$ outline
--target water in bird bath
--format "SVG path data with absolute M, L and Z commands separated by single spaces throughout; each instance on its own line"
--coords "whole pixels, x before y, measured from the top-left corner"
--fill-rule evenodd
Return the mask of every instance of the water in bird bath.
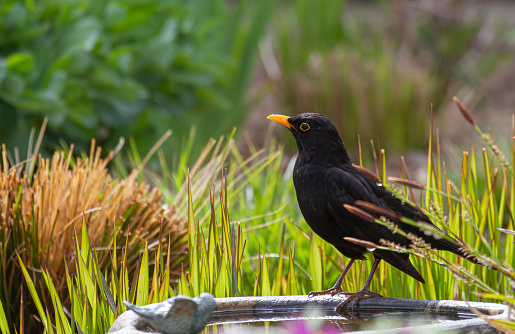
M 341 315 L 336 313 L 335 308 L 343 299 L 338 297 L 319 297 L 309 298 L 305 296 L 283 296 L 281 297 L 224 298 L 217 299 L 217 306 L 209 323 L 208 332 L 223 333 L 263 333 L 265 328 L 270 333 L 314 333 L 313 326 L 317 328 L 319 333 L 336 333 L 377 329 L 408 327 L 417 327 L 429 333 L 451 331 L 458 333 L 465 332 L 464 328 L 477 330 L 487 328 L 494 330 L 483 321 L 475 316 L 469 308 L 469 305 L 482 312 L 489 315 L 501 316 L 507 312 L 503 305 L 486 303 L 470 303 L 450 301 L 435 301 L 381 298 L 371 298 L 360 301 L 359 306 Z

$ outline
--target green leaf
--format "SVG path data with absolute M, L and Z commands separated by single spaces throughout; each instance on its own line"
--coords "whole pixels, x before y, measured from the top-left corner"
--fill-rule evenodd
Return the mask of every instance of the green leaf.
M 9 327 L 7 321 L 7 320 L 2 302 L 1 298 L 0 300 L 0 330 L 2 333 L 3 334 L 10 334 Z
M 22 94 L 26 87 L 25 80 L 21 75 L 17 73 L 12 72 L 8 73 L 7 77 L 4 81 L 2 87 L 0 91 L 0 97 L 8 102 L 17 101 L 14 99 L 18 97 Z
M 77 272 L 78 281 L 86 295 L 90 304 L 93 306 L 96 305 L 96 285 L 89 272 L 86 263 L 88 262 L 89 246 L 89 239 L 87 235 L 87 228 L 84 226 L 87 224 L 83 224 L 82 235 L 82 241 L 80 247 L 78 244 L 78 239 L 76 233 L 75 236 L 76 241 L 77 263 L 78 267 Z
M 285 236 L 286 226 L 284 223 L 281 235 L 281 240 L 279 248 L 279 253 L 278 262 L 276 270 L 276 275 L 275 279 L 273 283 L 273 295 L 277 295 L 276 296 L 280 295 L 281 291 L 281 283 L 282 283 L 284 260 L 283 261 L 284 249 L 284 242 Z
M 49 319 L 46 313 L 40 300 L 37 292 L 33 282 L 26 268 L 18 254 L 16 254 L 21 269 L 33 300 L 39 315 L 44 326 L 47 331 L 51 331 L 51 324 Z
M 298 285 L 297 280 L 297 276 L 294 269 L 295 268 L 294 261 L 294 250 L 290 248 L 289 255 L 289 270 L 287 278 L 287 282 L 289 291 L 288 290 L 289 294 L 294 295 L 298 295 L 299 293 Z
M 142 257 L 139 274 L 138 275 L 138 283 L 136 295 L 136 305 L 140 305 L 140 306 L 148 304 L 149 290 L 149 274 L 148 265 L 149 267 L 148 258 L 148 246 L 145 242 L 145 248 L 143 252 Z
M 261 295 L 264 296 L 270 296 L 272 295 L 272 291 L 270 283 L 269 274 L 269 268 L 267 259 L 266 254 L 267 253 L 263 252 L 262 264 L 261 291 Z
M 27 10 L 23 4 L 19 2 L 14 2 L 12 6 L 8 10 L 7 14 L 4 18 L 5 26 L 8 29 L 14 29 L 19 28 L 19 26 L 23 24 L 27 17 Z M 4 15 L 4 13 L 1 14 Z
M 316 241 L 316 237 L 312 231 L 310 238 L 309 251 L 309 265 L 310 273 L 312 281 L 312 289 L 316 291 L 321 291 L 323 288 L 322 284 L 323 280 L 322 264 L 321 253 Z
M 63 333 L 72 334 L 72 330 L 68 321 L 68 317 L 65 315 L 63 306 L 61 302 L 60 297 L 58 294 L 50 276 L 50 273 L 46 269 L 42 271 L 43 277 L 48 290 L 52 298 L 52 302 L 55 315 L 54 321 L 55 319 L 57 329 L 57 333 Z
M 8 56 L 6 60 L 8 70 L 20 73 L 20 74 L 24 74 L 28 72 L 33 68 L 34 64 L 34 59 L 31 53 L 25 52 L 18 52 L 20 53 L 15 53 Z
M 100 24 L 97 19 L 91 16 L 83 16 L 71 27 L 67 31 L 63 32 L 65 34 L 62 43 L 63 49 L 60 51 L 64 53 L 71 52 L 90 52 L 95 46 L 101 34 Z

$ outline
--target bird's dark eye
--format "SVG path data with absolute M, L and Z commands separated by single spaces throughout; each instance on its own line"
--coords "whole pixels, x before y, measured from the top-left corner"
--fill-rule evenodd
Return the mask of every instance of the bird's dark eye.
M 303 131 L 307 131 L 311 128 L 310 127 L 308 123 L 303 123 L 300 125 L 300 129 Z

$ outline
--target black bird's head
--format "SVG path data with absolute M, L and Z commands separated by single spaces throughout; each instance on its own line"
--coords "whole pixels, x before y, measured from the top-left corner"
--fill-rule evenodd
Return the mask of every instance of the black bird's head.
M 318 155 L 319 152 L 321 155 L 336 156 L 349 160 L 342 140 L 334 124 L 330 119 L 323 115 L 315 113 L 305 113 L 290 117 L 281 115 L 271 115 L 267 118 L 287 127 L 293 135 L 296 141 L 298 147 L 299 153 L 308 152 Z

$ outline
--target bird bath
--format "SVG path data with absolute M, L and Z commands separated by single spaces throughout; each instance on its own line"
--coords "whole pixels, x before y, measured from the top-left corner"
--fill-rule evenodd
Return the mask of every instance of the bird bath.
M 391 328 L 394 323 L 402 327 L 415 327 L 425 333 L 440 332 L 467 333 L 471 332 L 492 333 L 499 332 L 482 320 L 475 316 L 469 307 L 473 308 L 487 316 L 506 319 L 509 312 L 507 307 L 501 304 L 454 301 L 437 301 L 385 298 L 362 299 L 354 309 L 343 315 L 336 314 L 335 308 L 342 301 L 342 297 L 333 297 L 282 296 L 278 297 L 250 297 L 216 298 L 216 307 L 208 326 L 235 324 L 241 329 L 258 326 L 287 327 L 289 322 L 302 321 L 313 319 L 330 323 L 340 332 L 355 331 L 363 331 L 362 333 L 370 333 L 374 331 L 364 331 L 376 318 L 388 322 L 381 328 Z

